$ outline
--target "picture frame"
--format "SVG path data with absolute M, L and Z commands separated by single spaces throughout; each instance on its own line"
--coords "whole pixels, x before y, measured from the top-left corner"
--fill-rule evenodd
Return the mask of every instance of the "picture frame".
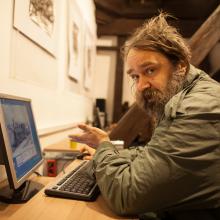
M 96 48 L 96 39 L 91 32 L 89 28 L 85 26 L 84 37 L 85 41 L 84 48 L 84 87 L 86 90 L 90 90 L 92 86 L 93 75 L 95 70 L 95 66 Z
M 77 81 L 81 79 L 82 68 L 83 62 L 82 58 L 83 56 L 83 36 L 82 17 L 80 11 L 80 10 L 76 4 L 72 1 L 70 1 L 69 10 L 69 34 L 68 39 L 69 43 L 68 46 L 69 62 L 69 66 L 68 73 L 69 77 Z
M 14 18 L 13 25 L 15 29 L 16 29 L 43 49 L 49 53 L 54 56 L 56 55 L 57 35 L 58 15 L 58 0 L 47 0 L 43 1 L 31 0 L 14 0 Z

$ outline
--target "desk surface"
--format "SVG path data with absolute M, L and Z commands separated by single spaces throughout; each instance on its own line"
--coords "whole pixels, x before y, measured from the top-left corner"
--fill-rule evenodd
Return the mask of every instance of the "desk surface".
M 131 218 L 123 218 L 116 215 L 108 208 L 106 204 L 101 195 L 97 199 L 95 202 L 89 202 L 58 198 L 51 197 L 47 197 L 44 193 L 44 189 L 43 189 L 25 204 L 6 204 L 0 203 L 0 219 L 3 220 L 75 220 L 73 219 L 82 220 L 95 220 L 124 219 L 133 219 Z M 34 176 L 32 179 L 35 181 L 42 183 L 46 185 L 55 180 L 55 177 L 38 177 Z M 72 169 L 79 164 L 79 160 L 75 160 L 71 165 L 66 168 L 68 172 L 68 170 Z
M 76 150 L 74 150 L 70 147 L 70 143 L 68 138 L 63 140 L 62 140 L 58 142 L 45 147 L 44 150 L 44 152 L 51 152 L 51 151 L 55 152 L 53 151 L 58 152 L 72 152 L 77 151 L 77 147 L 83 144 L 77 143 Z

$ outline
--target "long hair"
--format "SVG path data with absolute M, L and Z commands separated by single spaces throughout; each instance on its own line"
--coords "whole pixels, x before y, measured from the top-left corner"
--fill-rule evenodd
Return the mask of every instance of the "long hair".
M 175 27 L 169 25 L 166 20 L 166 18 L 171 16 L 163 12 L 162 11 L 159 15 L 148 20 L 140 27 L 135 31 L 131 37 L 127 40 L 122 48 L 122 54 L 125 60 L 126 60 L 129 50 L 131 49 L 150 50 L 162 53 L 175 65 L 180 62 L 184 62 L 189 70 L 191 54 L 190 50 L 187 44 L 184 39 L 180 34 Z

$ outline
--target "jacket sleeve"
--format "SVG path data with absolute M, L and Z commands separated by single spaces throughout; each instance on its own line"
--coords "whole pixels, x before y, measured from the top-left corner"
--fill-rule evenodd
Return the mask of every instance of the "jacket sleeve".
M 194 115 L 191 117 L 181 117 L 173 121 L 164 121 L 155 131 L 155 133 L 148 145 L 144 147 L 130 150 L 117 151 L 110 142 L 103 142 L 99 147 L 94 157 L 94 166 L 97 183 L 104 198 L 112 209 L 117 213 L 122 215 L 129 214 L 137 214 L 161 210 L 181 205 L 188 204 L 192 207 L 199 203 L 200 208 L 207 195 L 212 195 L 214 200 L 217 194 L 212 194 L 215 190 L 209 186 L 208 179 L 213 179 L 213 173 L 218 172 L 215 167 L 220 156 L 218 151 L 219 141 L 219 136 L 220 122 L 215 120 L 211 123 L 207 123 L 203 116 Z M 202 202 L 198 202 L 201 196 L 204 196 Z M 202 119 L 206 126 L 201 126 Z M 200 142 L 197 140 L 204 140 Z
M 156 206 L 160 206 L 158 202 L 156 189 L 162 187 L 163 181 L 170 175 L 167 163 L 165 160 L 159 158 L 160 151 L 156 152 L 152 149 L 144 147 L 137 149 L 127 150 L 124 152 L 118 152 L 111 143 L 104 142 L 99 147 L 94 158 L 94 162 L 96 179 L 103 197 L 114 211 L 118 214 L 122 215 L 143 213 L 149 211 L 155 210 Z

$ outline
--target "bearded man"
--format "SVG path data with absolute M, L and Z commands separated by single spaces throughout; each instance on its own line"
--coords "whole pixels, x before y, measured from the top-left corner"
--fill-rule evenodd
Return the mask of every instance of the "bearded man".
M 219 83 L 210 78 L 206 73 L 190 65 L 190 51 L 184 40 L 173 26 L 168 25 L 165 14 L 161 13 L 160 15 L 151 19 L 138 29 L 124 45 L 124 57 L 127 68 L 127 72 L 134 81 L 136 92 L 137 103 L 156 119 L 156 127 L 150 141 L 146 146 L 122 150 L 118 151 L 111 142 L 107 134 L 100 129 L 82 124 L 78 125 L 84 133 L 71 136 L 74 140 L 91 146 L 97 150 L 85 147 L 93 156 L 92 160 L 95 177 L 103 197 L 114 211 L 121 215 L 142 215 L 142 218 L 161 219 L 220 219 L 220 173 L 220 87 Z M 142 213 L 148 213 L 143 217 Z

